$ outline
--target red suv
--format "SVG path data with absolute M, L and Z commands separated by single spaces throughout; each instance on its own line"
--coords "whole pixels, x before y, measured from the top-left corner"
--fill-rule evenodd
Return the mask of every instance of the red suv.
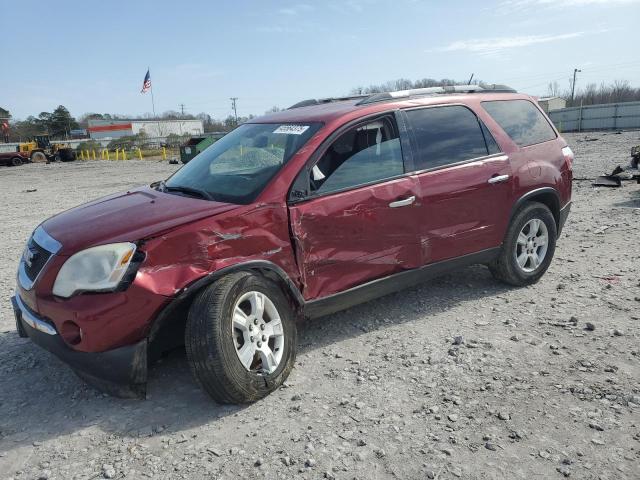
M 487 264 L 496 278 L 519 287 L 537 282 L 548 267 L 570 207 L 573 153 L 532 98 L 504 87 L 462 86 L 413 90 L 347 98 L 304 101 L 284 111 L 243 124 L 197 156 L 167 180 L 91 202 L 48 219 L 35 229 L 20 261 L 14 305 L 18 331 L 68 363 L 83 378 L 105 391 L 121 396 L 145 396 L 148 363 L 168 349 L 185 344 L 190 367 L 201 386 L 219 403 L 251 402 L 266 395 L 283 383 L 293 367 L 296 347 L 296 319 L 328 314 L 406 287 L 449 270 L 471 264 Z

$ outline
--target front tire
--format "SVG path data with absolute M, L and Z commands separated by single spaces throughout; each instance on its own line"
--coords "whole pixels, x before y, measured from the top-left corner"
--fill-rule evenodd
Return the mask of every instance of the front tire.
M 280 386 L 287 378 L 294 365 L 297 336 L 293 310 L 287 298 L 278 285 L 262 276 L 246 272 L 237 272 L 224 277 L 202 291 L 194 301 L 189 312 L 185 336 L 187 355 L 193 375 L 204 390 L 219 403 L 229 404 L 248 403 L 261 399 Z
M 519 286 L 526 286 L 536 283 L 544 274 L 548 268 L 554 255 L 557 236 L 557 228 L 555 219 L 547 206 L 537 202 L 528 202 L 515 214 L 507 231 L 499 257 L 489 265 L 490 271 L 495 278 L 508 284 Z
M 14 166 L 20 166 L 24 163 L 23 162 L 22 158 L 18 157 L 15 157 L 11 159 L 11 165 Z

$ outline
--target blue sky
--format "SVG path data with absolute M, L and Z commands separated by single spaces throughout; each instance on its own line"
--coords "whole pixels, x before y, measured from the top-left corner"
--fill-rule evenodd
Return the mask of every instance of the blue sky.
M 182 102 L 188 113 L 206 112 L 219 119 L 231 114 L 230 96 L 238 97 L 238 114 L 261 114 L 272 106 L 286 107 L 302 99 L 348 94 L 352 88 L 399 78 L 467 78 L 472 74 L 487 82 L 504 83 L 531 94 L 546 94 L 548 81 L 556 80 L 565 89 L 574 68 L 580 68 L 577 86 L 623 79 L 640 88 L 640 56 L 639 49 L 640 0 L 520 0 L 474 1 L 358 0 L 313 2 L 238 0 L 231 2 L 201 1 L 66 1 L 0 0 L 3 46 L 0 79 L 0 104 L 18 119 L 65 104 L 76 117 L 86 112 L 115 113 L 133 115 L 151 112 L 150 96 L 139 94 L 146 67 L 150 66 L 157 111 L 178 110 Z

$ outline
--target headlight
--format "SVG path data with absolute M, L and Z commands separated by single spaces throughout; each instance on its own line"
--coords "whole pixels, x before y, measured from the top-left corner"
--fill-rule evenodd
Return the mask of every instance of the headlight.
M 73 255 L 64 263 L 57 276 L 53 289 L 53 294 L 57 296 L 67 298 L 77 293 L 85 291 L 108 291 L 113 290 L 119 285 L 126 273 L 136 250 L 136 245 L 132 243 L 116 243 L 89 248 Z

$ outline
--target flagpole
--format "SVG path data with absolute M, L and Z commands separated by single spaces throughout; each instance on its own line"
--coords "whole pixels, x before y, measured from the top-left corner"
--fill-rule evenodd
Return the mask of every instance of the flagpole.
M 152 106 L 154 119 L 158 118 L 156 116 L 154 99 L 153 90 L 153 82 L 151 82 L 150 85 L 150 89 L 152 102 Z M 148 70 L 150 76 L 150 69 L 148 66 Z

